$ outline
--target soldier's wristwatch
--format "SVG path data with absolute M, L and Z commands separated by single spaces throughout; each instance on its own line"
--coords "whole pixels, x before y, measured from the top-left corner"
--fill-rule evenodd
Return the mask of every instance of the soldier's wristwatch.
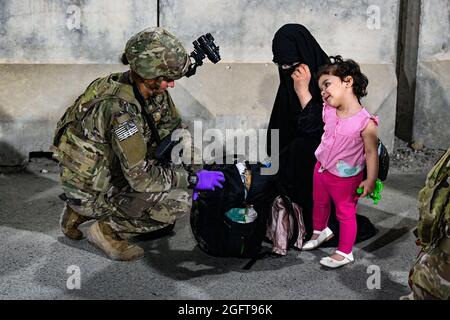
M 195 187 L 198 183 L 199 179 L 197 175 L 198 174 L 193 173 L 189 173 L 188 178 L 188 184 L 189 182 L 188 188 L 192 188 L 191 189 L 195 188 Z

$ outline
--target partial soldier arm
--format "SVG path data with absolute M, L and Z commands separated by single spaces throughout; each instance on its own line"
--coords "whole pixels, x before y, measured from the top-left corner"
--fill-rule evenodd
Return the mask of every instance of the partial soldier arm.
M 188 184 L 187 178 L 189 174 L 183 170 L 175 170 L 155 165 L 152 163 L 151 159 L 147 159 L 147 147 L 146 140 L 144 136 L 143 121 L 139 116 L 123 111 L 112 116 L 111 131 L 111 142 L 113 150 L 119 159 L 123 173 L 132 188 L 139 192 L 162 192 L 167 191 L 173 188 L 187 188 Z

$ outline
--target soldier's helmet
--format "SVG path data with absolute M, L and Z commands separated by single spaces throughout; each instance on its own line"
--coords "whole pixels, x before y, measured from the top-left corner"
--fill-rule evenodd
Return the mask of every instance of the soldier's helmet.
M 131 69 L 144 79 L 153 79 L 161 76 L 172 80 L 176 80 L 184 76 L 188 69 L 191 62 L 188 54 L 180 41 L 173 35 L 165 29 L 158 27 L 144 29 L 130 38 L 127 43 L 125 49 L 125 55 L 130 65 Z

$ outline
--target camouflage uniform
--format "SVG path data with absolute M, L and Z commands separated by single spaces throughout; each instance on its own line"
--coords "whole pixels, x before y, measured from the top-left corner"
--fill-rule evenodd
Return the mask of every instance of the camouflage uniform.
M 417 243 L 422 249 L 409 275 L 409 284 L 412 290 L 410 296 L 400 298 L 416 300 L 433 299 L 450 300 L 450 148 L 428 174 L 425 187 L 419 192 L 420 210 L 420 219 L 417 228 L 415 232 L 418 237 Z
M 93 81 L 85 91 L 65 113 L 58 123 L 52 148 L 55 158 L 60 162 L 61 170 L 60 176 L 67 203 L 72 209 L 84 216 L 98 219 L 106 223 L 116 232 L 135 233 L 147 233 L 175 223 L 176 215 L 190 212 L 190 194 L 187 189 L 187 180 L 188 172 L 182 167 L 177 167 L 171 164 L 161 165 L 153 158 L 156 146 L 152 137 L 152 132 L 143 113 L 145 109 L 153 118 L 160 138 L 164 138 L 181 125 L 181 119 L 168 92 L 151 97 L 148 101 L 138 99 L 139 91 L 129 72 L 117 73 Z M 175 80 L 181 78 L 191 62 L 180 42 L 163 28 L 145 29 L 133 37 L 127 43 L 125 53 L 130 64 L 131 69 L 144 79 L 157 79 L 162 76 L 168 79 Z M 138 101 L 146 101 L 144 105 Z

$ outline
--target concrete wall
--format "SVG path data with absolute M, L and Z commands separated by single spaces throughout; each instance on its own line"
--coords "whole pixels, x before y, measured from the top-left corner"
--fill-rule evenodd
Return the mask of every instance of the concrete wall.
M 447 149 L 450 145 L 450 54 L 449 50 L 450 42 L 450 2 L 447 0 L 435 0 L 433 1 L 422 1 L 421 16 L 421 26 L 419 38 L 419 49 L 417 79 L 416 98 L 414 116 L 413 139 L 430 147 Z
M 378 114 L 381 119 L 380 136 L 390 150 L 393 146 L 395 119 L 396 86 L 395 67 L 399 0 L 320 1 L 232 0 L 160 0 L 160 24 L 179 36 L 188 50 L 192 50 L 192 41 L 202 34 L 211 31 L 221 49 L 222 61 L 215 65 L 208 63 L 198 69 L 194 77 L 179 80 L 171 92 L 183 116 L 189 120 L 202 119 L 204 128 L 234 129 L 266 128 L 278 85 L 278 72 L 272 61 L 271 42 L 275 31 L 285 23 L 301 23 L 308 27 L 327 53 L 331 55 L 339 54 L 359 61 L 370 80 L 369 94 L 363 102 L 371 112 Z M 91 80 L 112 71 L 124 70 L 123 66 L 115 64 L 129 36 L 141 29 L 157 24 L 157 1 L 140 0 L 116 1 L 69 1 L 45 0 L 27 1 L 1 0 L 0 5 L 0 165 L 13 165 L 27 158 L 29 151 L 47 151 L 57 119 Z

